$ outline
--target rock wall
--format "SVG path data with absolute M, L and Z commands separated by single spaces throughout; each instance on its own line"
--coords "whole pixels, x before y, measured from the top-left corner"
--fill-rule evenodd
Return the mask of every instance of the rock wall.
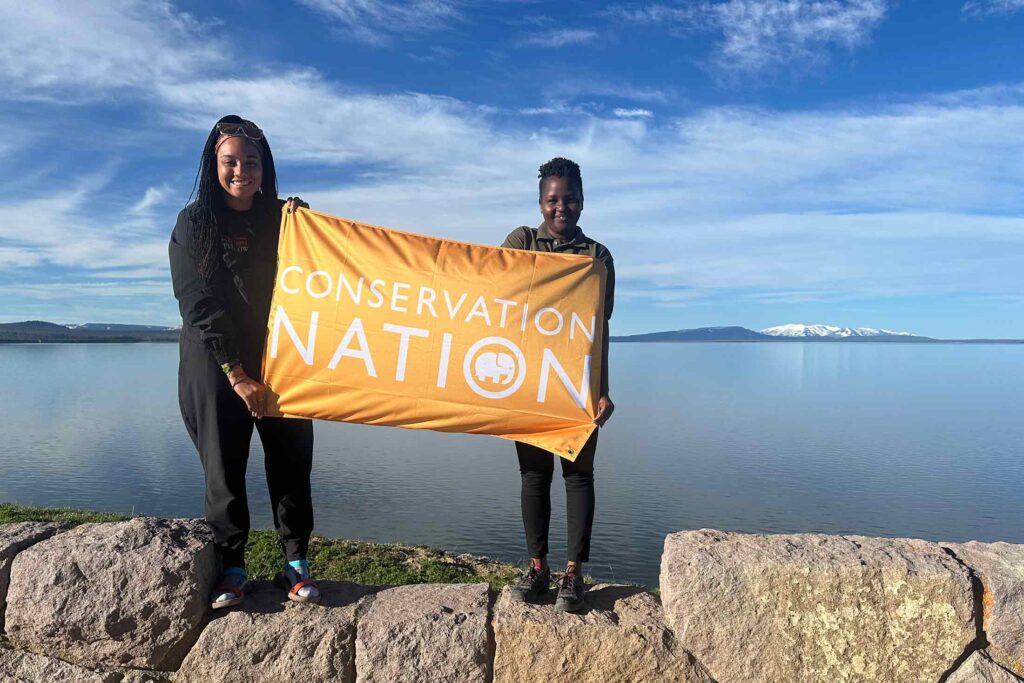
M 203 521 L 138 518 L 125 522 L 90 524 L 71 529 L 45 524 L 0 524 L 0 681 L 175 683 L 193 681 L 491 682 L 534 680 L 606 683 L 903 682 L 970 683 L 1023 681 L 1024 667 L 1024 547 L 1002 543 L 937 544 L 918 540 L 812 535 L 748 535 L 705 530 L 674 533 L 666 539 L 661 575 L 661 598 L 635 586 L 589 586 L 585 611 L 574 615 L 555 612 L 552 595 L 543 605 L 525 605 L 491 593 L 486 584 L 377 587 L 322 581 L 323 603 L 319 606 L 291 604 L 280 589 L 260 581 L 242 607 L 212 614 L 205 599 L 215 580 L 212 539 Z

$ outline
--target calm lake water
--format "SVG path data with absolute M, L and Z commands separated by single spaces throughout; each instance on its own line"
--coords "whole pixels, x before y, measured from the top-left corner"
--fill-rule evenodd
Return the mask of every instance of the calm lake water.
M 935 540 L 1001 540 L 1024 543 L 1024 345 L 752 344 L 614 344 L 611 361 L 616 416 L 601 433 L 597 459 L 597 516 L 590 571 L 596 577 L 656 585 L 663 537 L 668 532 L 706 527 L 749 532 L 813 532 L 920 537 Z M 171 344 L 0 345 L 0 501 L 165 516 L 202 516 L 201 465 L 181 423 L 176 396 L 177 345 Z M 512 444 L 494 438 L 317 422 L 313 483 L 317 533 L 329 536 L 426 544 L 513 561 L 526 558 L 518 501 L 518 469 Z M 249 474 L 250 507 L 255 527 L 272 526 L 257 437 Z M 564 560 L 564 494 L 557 474 L 553 490 L 553 562 Z

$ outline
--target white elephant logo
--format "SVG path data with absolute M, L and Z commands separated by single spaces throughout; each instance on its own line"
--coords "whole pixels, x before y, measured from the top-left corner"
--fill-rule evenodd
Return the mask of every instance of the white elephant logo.
M 515 369 L 515 359 L 509 354 L 502 352 L 483 352 L 477 357 L 474 364 L 474 373 L 477 380 L 487 380 L 505 385 L 512 382 Z

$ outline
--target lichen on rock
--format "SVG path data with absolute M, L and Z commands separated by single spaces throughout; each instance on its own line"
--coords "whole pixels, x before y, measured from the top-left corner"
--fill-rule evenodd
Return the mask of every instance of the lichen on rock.
M 1002 542 L 990 543 L 971 541 L 963 544 L 946 544 L 947 548 L 976 574 L 982 583 L 983 627 L 989 651 L 996 660 L 1019 675 L 1024 676 L 1024 546 Z
M 215 577 L 214 551 L 208 526 L 203 521 L 138 518 L 123 522 L 86 524 L 49 538 L 17 554 L 12 567 L 6 618 L 6 633 L 15 646 L 92 667 L 122 667 L 175 670 L 201 631 L 208 612 L 207 598 Z
M 219 614 L 209 623 L 173 678 L 176 683 L 243 683 L 251 681 L 285 681 L 354 683 L 353 667 L 357 610 L 361 599 L 374 589 L 347 582 L 325 581 L 319 583 L 322 593 L 321 605 L 301 604 L 289 601 L 284 590 L 268 582 L 256 582 L 253 592 L 241 606 Z
M 414 683 L 422 680 L 437 683 L 485 683 L 489 669 L 488 630 L 489 589 L 486 583 L 474 584 L 423 584 L 388 588 L 376 593 L 359 619 L 356 641 L 356 669 L 358 683 Z
M 891 683 L 937 681 L 976 638 L 975 613 L 969 572 L 937 544 L 919 540 L 813 535 L 752 535 L 702 530 L 668 535 L 662 560 L 661 588 L 667 619 L 682 646 L 693 653 L 714 675 L 718 683 L 884 681 Z
M 712 683 L 712 679 L 694 658 L 674 641 L 663 619 L 661 606 L 655 596 L 636 586 L 601 584 L 589 587 L 585 597 L 586 607 L 580 613 L 570 614 L 553 610 L 553 595 L 539 605 L 511 601 L 507 588 L 497 601 L 493 620 L 496 646 L 493 680 L 497 683 L 534 680 L 573 681 L 577 683 Z

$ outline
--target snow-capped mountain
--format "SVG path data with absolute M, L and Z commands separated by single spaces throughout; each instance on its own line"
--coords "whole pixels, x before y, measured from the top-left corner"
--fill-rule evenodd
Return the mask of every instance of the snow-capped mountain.
M 769 336 L 786 337 L 827 337 L 838 338 L 884 336 L 904 336 L 911 337 L 918 336 L 908 332 L 899 332 L 881 329 L 861 327 L 855 328 L 842 327 L 827 325 L 786 324 L 762 329 L 761 333 Z

